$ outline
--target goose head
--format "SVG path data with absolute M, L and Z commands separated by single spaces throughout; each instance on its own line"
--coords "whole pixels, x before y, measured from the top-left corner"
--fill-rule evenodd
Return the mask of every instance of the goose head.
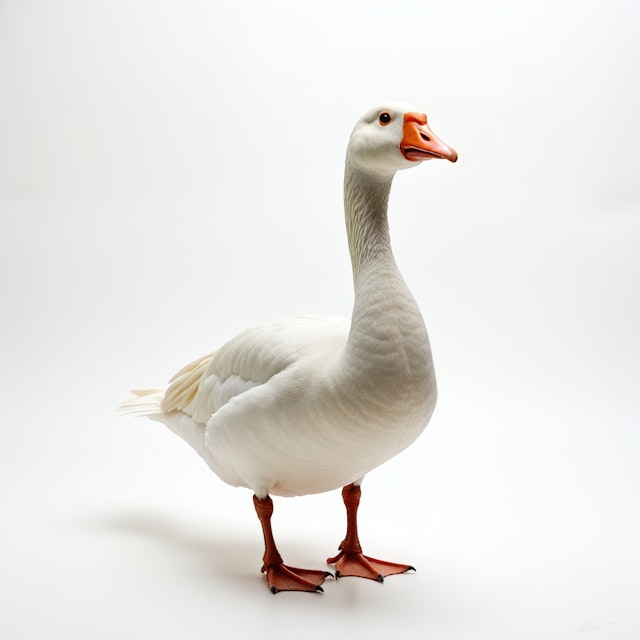
M 368 173 L 387 175 L 392 174 L 399 170 L 415 166 L 426 160 L 435 159 L 446 159 L 452 162 L 457 161 L 457 153 L 442 141 L 432 132 L 427 123 L 427 116 L 411 105 L 396 103 L 375 108 L 366 113 L 356 124 L 351 136 L 347 152 L 347 161 Z

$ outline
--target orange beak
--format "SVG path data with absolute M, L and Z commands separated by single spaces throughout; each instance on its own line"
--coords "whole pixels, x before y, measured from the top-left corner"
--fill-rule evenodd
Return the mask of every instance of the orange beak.
M 411 161 L 422 161 L 434 158 L 447 159 L 452 162 L 456 162 L 458 156 L 455 150 L 448 146 L 435 136 L 427 125 L 427 119 L 426 115 L 417 113 L 405 113 L 404 117 L 403 132 L 403 136 L 400 146 L 401 151 L 405 158 Z

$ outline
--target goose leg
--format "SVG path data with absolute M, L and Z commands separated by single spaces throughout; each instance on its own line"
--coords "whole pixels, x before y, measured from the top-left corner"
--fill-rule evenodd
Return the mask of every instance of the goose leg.
M 336 568 L 335 577 L 352 576 L 367 578 L 383 582 L 384 577 L 405 572 L 411 570 L 415 571 L 414 567 L 404 564 L 398 564 L 376 559 L 363 555 L 358 535 L 357 524 L 357 512 L 360 500 L 361 492 L 360 486 L 353 484 L 343 487 L 342 494 L 347 513 L 347 529 L 346 536 L 339 547 L 340 551 L 338 555 L 327 559 L 327 564 L 335 564 Z
M 332 576 L 331 572 L 305 569 L 285 566 L 276 546 L 271 527 L 271 516 L 273 512 L 273 503 L 269 495 L 261 499 L 254 495 L 253 499 L 255 508 L 262 527 L 265 544 L 265 551 L 263 559 L 263 565 L 261 571 L 266 574 L 267 584 L 274 595 L 279 591 L 292 591 L 323 592 L 321 585 L 326 577 Z

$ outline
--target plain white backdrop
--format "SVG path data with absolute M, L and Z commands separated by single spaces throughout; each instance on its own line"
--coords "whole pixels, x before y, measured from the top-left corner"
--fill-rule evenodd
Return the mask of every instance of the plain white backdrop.
M 447 639 L 580 637 L 630 640 L 640 636 L 639 389 L 640 163 L 640 8 L 633 0 L 508 2 L 273 2 L 6 0 L 0 4 L 0 335 L 3 417 L 0 427 L 0 634 L 6 638 L 254 638 L 409 636 Z M 325 595 L 269 593 L 259 572 L 263 541 L 248 491 L 224 486 L 183 443 L 157 423 L 118 416 L 113 410 L 131 388 L 161 385 L 182 365 L 213 349 L 246 326 L 299 313 L 350 314 L 351 278 L 342 217 L 342 166 L 348 135 L 360 114 L 386 99 L 414 102 L 428 113 L 434 132 L 460 152 L 458 164 L 432 162 L 396 177 L 390 203 L 392 241 L 403 273 L 423 309 L 435 355 L 441 399 L 429 428 L 412 448 L 368 476 L 363 488 L 361 535 L 367 553 L 416 565 L 417 574 L 387 578 L 384 585 L 352 578 L 326 583 Z M 288 563 L 320 568 L 342 538 L 345 520 L 339 492 L 277 501 L 273 528 Z

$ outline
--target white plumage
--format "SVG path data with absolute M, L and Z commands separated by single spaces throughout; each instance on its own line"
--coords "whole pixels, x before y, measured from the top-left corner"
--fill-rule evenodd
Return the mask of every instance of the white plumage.
M 220 478 L 231 485 L 248 487 L 257 495 L 257 506 L 270 495 L 292 496 L 321 492 L 360 482 L 364 475 L 411 444 L 426 426 L 436 403 L 436 385 L 428 336 L 419 310 L 396 266 L 390 246 L 386 213 L 389 190 L 395 170 L 418 165 L 420 160 L 438 157 L 456 161 L 456 153 L 438 140 L 427 127 L 425 118 L 412 107 L 399 104 L 373 109 L 356 124 L 348 147 L 345 172 L 345 216 L 353 270 L 355 299 L 351 322 L 341 318 L 304 316 L 246 330 L 217 350 L 179 371 L 164 390 L 143 391 L 122 405 L 123 410 L 160 420 L 190 444 Z M 276 580 L 273 591 L 288 588 Z

